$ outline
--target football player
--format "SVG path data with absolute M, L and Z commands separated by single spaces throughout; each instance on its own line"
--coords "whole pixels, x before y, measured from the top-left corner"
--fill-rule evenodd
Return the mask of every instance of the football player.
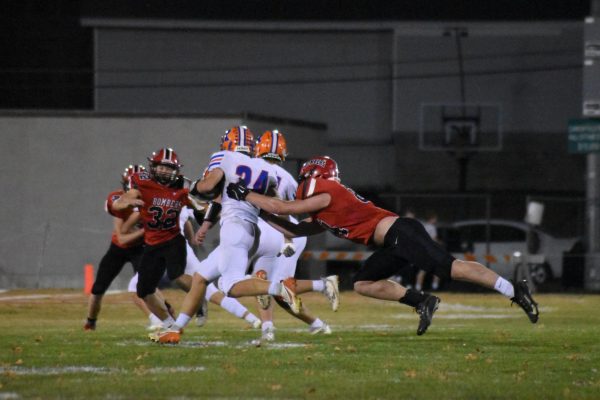
M 183 178 L 179 173 L 182 166 L 179 161 L 177 154 L 170 148 L 163 148 L 149 156 L 149 171 L 141 171 L 131 175 L 131 189 L 112 204 L 115 210 L 124 210 L 135 207 L 139 208 L 144 230 L 144 247 L 138 272 L 137 295 L 145 301 L 152 313 L 168 325 L 174 322 L 165 305 L 156 294 L 156 289 L 160 280 L 166 271 L 167 277 L 171 280 L 181 279 L 185 269 L 187 252 L 185 239 L 181 234 L 179 226 L 179 215 L 183 207 L 191 204 L 188 196 L 189 190 L 183 187 Z
M 299 313 L 299 301 L 295 294 L 313 290 L 312 281 L 297 281 L 290 277 L 281 282 L 273 282 L 246 276 L 249 253 L 254 243 L 257 233 L 258 209 L 249 203 L 239 202 L 222 193 L 222 209 L 220 213 L 220 244 L 218 248 L 218 272 L 221 276 L 221 288 L 227 296 L 236 297 L 268 294 L 281 296 L 295 313 Z M 201 196 L 208 193 L 215 196 L 215 189 L 230 182 L 236 182 L 241 178 L 249 189 L 261 193 L 266 193 L 276 187 L 277 177 L 273 167 L 262 159 L 252 158 L 254 147 L 254 136 L 246 126 L 236 126 L 226 132 L 221 141 L 221 150 L 211 156 L 206 176 L 195 184 L 191 192 Z M 181 311 L 174 325 L 159 334 L 158 339 L 159 343 L 179 343 L 182 328 L 189 322 L 204 297 L 208 282 L 213 281 L 217 276 L 207 276 L 206 270 L 194 274 L 191 288 L 184 300 Z M 202 227 L 208 227 L 212 222 L 206 220 Z
M 119 199 L 129 188 L 131 176 L 146 169 L 140 165 L 129 165 L 121 176 L 122 190 L 115 191 L 110 193 L 105 203 L 105 209 L 113 218 L 113 229 L 110 247 L 100 262 L 88 303 L 88 313 L 87 320 L 84 326 L 84 330 L 95 330 L 97 319 L 101 309 L 103 295 L 127 262 L 131 264 L 136 274 L 141 256 L 144 230 L 136 226 L 139 216 L 138 210 L 131 208 L 119 211 L 113 209 L 113 203 Z M 151 314 L 147 307 L 138 297 L 134 295 L 134 303 L 150 318 Z
M 539 315 L 537 304 L 533 299 L 525 281 L 518 282 L 514 285 L 479 263 L 455 259 L 429 236 L 420 222 L 409 218 L 402 218 L 391 212 L 377 207 L 340 183 L 337 163 L 326 155 L 308 160 L 301 168 L 296 200 L 284 201 L 252 192 L 244 186 L 244 181 L 228 184 L 226 190 L 229 197 L 248 202 L 260 208 L 266 218 L 288 236 L 304 236 L 328 230 L 339 237 L 363 244 L 372 244 L 379 247 L 365 263 L 354 279 L 354 290 L 365 296 L 386 300 L 397 301 L 415 308 L 420 317 L 417 334 L 422 335 L 427 330 L 440 301 L 438 297 L 411 289 L 407 289 L 397 283 L 386 279 L 397 272 L 398 268 L 411 264 L 444 278 L 467 281 L 498 291 L 518 304 L 525 312 L 532 323 L 536 323 Z M 295 225 L 272 214 L 288 215 L 306 213 L 311 217 Z
M 260 241 L 252 262 L 254 274 L 265 279 L 269 278 L 276 282 L 295 275 L 297 262 L 308 241 L 305 237 L 287 238 L 263 220 L 259 218 Z M 298 183 L 281 165 L 287 156 L 287 143 L 282 133 L 277 130 L 267 130 L 260 136 L 255 148 L 255 157 L 263 159 L 274 166 L 278 181 L 277 191 L 278 197 L 284 200 L 294 200 Z M 308 324 L 310 333 L 315 334 L 320 333 L 331 334 L 331 328 L 319 318 L 311 315 L 305 304 L 301 302 L 301 311 L 295 315 L 289 308 L 286 303 L 276 296 L 275 301 L 293 316 Z M 262 341 L 273 341 L 275 337 L 273 321 L 273 303 L 270 296 L 258 296 L 259 312 L 262 322 Z M 324 292 L 327 286 L 331 287 L 329 292 L 337 298 L 338 276 L 329 276 L 313 284 L 314 290 Z M 295 218 L 289 217 L 296 224 Z

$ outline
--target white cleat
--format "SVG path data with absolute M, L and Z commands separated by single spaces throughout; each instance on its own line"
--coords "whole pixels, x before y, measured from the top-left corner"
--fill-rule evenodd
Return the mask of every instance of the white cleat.
M 275 328 L 273 327 L 271 328 L 266 328 L 268 329 L 262 331 L 261 342 L 273 342 L 275 339 Z
M 325 335 L 331 335 L 332 332 L 330 327 L 328 324 L 324 323 L 322 326 L 318 327 L 313 327 L 309 328 L 309 333 L 312 335 L 322 334 Z
M 338 310 L 339 304 L 339 279 L 337 275 L 332 275 L 327 277 L 321 278 L 324 283 L 325 287 L 324 292 L 323 292 L 328 299 L 331 305 L 331 307 L 334 312 Z
M 295 284 L 296 282 L 294 278 L 288 278 L 280 282 L 281 284 L 280 295 L 283 300 L 287 303 L 291 310 L 294 314 L 298 314 L 301 308 L 301 304 L 300 299 L 296 296 L 295 289 Z
M 260 329 L 262 325 L 262 321 L 260 319 L 256 319 L 251 325 L 253 329 Z

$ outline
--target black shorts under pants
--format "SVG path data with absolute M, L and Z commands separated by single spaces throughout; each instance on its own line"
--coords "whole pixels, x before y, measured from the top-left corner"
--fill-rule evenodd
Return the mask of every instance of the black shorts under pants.
M 123 267 L 127 262 L 131 263 L 135 274 L 138 270 L 140 261 L 144 246 L 140 245 L 127 248 L 122 248 L 112 243 L 101 260 L 98 269 L 92 289 L 92 294 L 97 295 L 103 295 L 108 289 L 110 285 L 118 274 L 120 273 Z
M 153 246 L 145 245 L 139 268 L 139 272 L 137 288 L 137 293 L 138 297 L 143 298 L 148 295 L 154 293 L 166 269 L 167 276 L 170 280 L 174 280 L 183 274 L 185 270 L 187 254 L 186 243 L 185 238 L 181 235 L 177 235 L 176 237 L 164 243 Z

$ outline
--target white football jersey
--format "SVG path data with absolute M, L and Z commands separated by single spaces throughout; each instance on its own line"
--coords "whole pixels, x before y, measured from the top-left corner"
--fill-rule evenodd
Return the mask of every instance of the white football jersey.
M 277 189 L 278 194 L 281 199 L 286 201 L 291 200 L 295 200 L 295 197 L 298 184 L 292 175 L 282 167 L 276 164 L 272 164 L 276 172 L 278 184 Z
M 185 224 L 190 218 L 194 218 L 193 209 L 192 209 L 188 207 L 182 207 L 179 218 L 179 224 L 181 233 L 185 238 L 184 228 Z
M 252 158 L 240 152 L 220 151 L 212 155 L 209 163 L 208 170 L 211 171 L 216 168 L 220 168 L 224 172 L 225 178 L 224 188 L 222 196 L 221 225 L 227 218 L 236 217 L 254 223 L 258 222 L 258 217 L 259 209 L 245 201 L 239 201 L 229 198 L 225 190 L 230 183 L 237 183 L 240 179 L 244 180 L 248 188 L 260 194 L 265 194 L 270 185 L 276 184 L 277 180 L 277 175 L 273 166 L 259 158 Z

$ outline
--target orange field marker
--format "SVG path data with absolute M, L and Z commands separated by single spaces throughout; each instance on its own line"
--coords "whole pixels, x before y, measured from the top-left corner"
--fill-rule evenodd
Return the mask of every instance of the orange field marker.
M 84 293 L 89 295 L 91 293 L 94 280 L 94 268 L 92 264 L 86 264 L 84 267 Z

